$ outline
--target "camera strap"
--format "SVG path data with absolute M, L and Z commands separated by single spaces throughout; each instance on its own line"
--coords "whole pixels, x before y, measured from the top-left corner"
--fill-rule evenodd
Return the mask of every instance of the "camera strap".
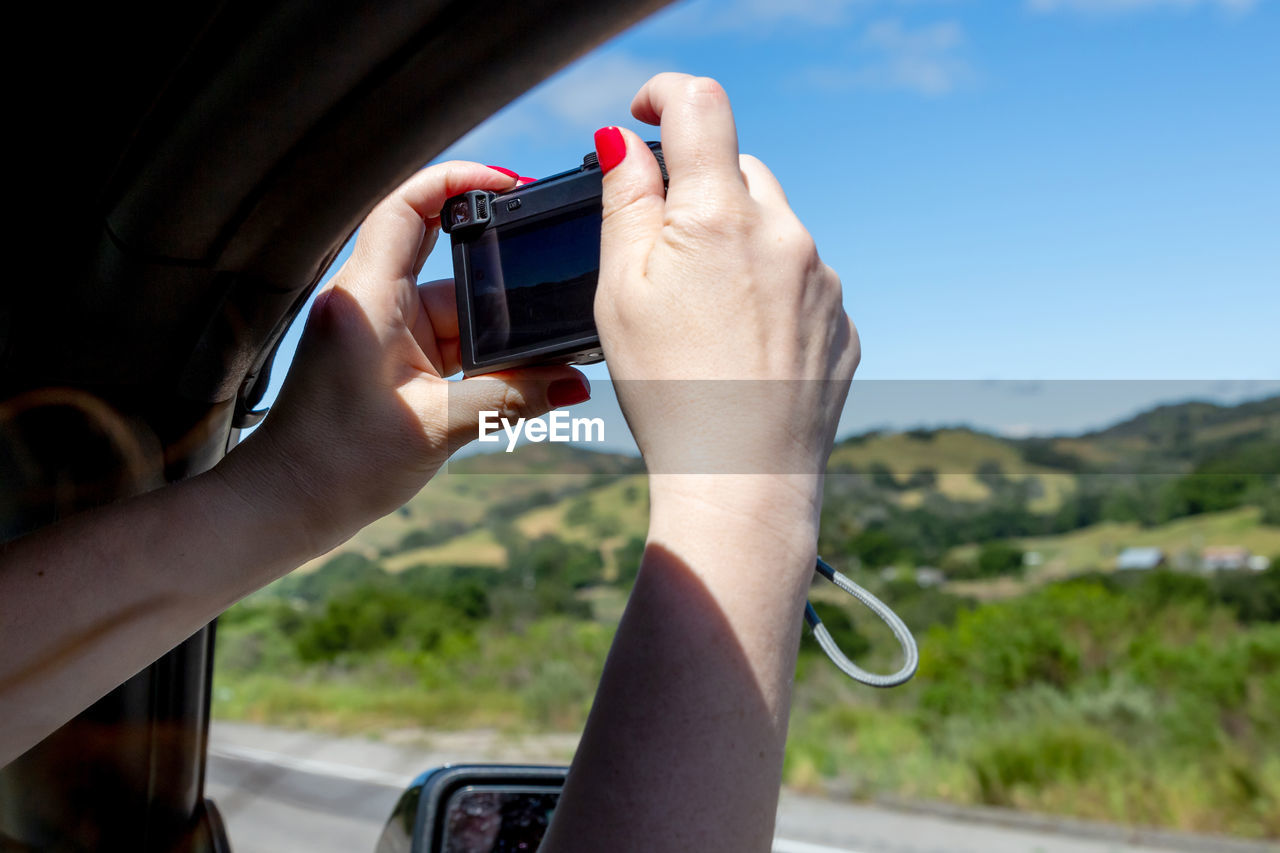
M 867 607 L 888 626 L 901 646 L 904 657 L 904 665 L 896 673 L 885 675 L 870 673 L 860 668 L 847 657 L 837 645 L 810 602 L 806 601 L 805 610 L 805 619 L 812 631 L 814 638 L 827 656 L 839 669 L 852 679 L 869 686 L 884 688 L 899 686 L 912 678 L 917 669 L 919 657 L 917 645 L 909 629 L 891 609 L 868 591 L 836 570 L 819 557 L 816 562 L 816 572 Z

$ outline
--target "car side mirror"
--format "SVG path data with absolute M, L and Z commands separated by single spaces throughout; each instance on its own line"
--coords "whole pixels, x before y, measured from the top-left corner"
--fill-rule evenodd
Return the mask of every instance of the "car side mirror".
M 507 853 L 511 851 L 536 851 L 548 827 L 568 772 L 568 767 L 512 765 L 449 765 L 425 772 L 414 780 L 401 796 L 378 841 L 376 853 Z

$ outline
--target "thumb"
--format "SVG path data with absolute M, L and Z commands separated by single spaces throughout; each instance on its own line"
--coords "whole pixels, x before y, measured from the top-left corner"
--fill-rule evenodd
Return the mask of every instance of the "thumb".
M 603 176 L 601 260 L 600 281 L 603 286 L 620 279 L 620 275 L 632 270 L 644 271 L 649 252 L 663 225 L 665 195 L 662 174 L 656 159 L 646 144 L 633 132 L 616 127 L 604 127 L 595 133 L 595 145 Z
M 478 438 L 481 414 L 485 414 L 492 428 L 503 418 L 514 424 L 519 418 L 536 418 L 553 409 L 585 402 L 590 396 L 590 384 L 583 374 L 569 366 L 550 366 L 494 373 L 448 383 L 448 446 L 450 454 Z

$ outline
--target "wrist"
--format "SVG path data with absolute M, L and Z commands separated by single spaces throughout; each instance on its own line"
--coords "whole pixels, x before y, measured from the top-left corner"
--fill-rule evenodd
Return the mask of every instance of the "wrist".
M 709 547 L 720 553 L 768 554 L 778 571 L 789 571 L 806 581 L 812 575 L 817 542 L 822 484 L 821 475 L 654 475 L 650 477 L 650 540 L 701 549 Z
M 298 470 L 270 431 L 260 428 L 209 472 L 226 503 L 244 516 L 243 526 L 252 541 L 265 536 L 275 540 L 274 550 L 279 558 L 295 566 L 330 550 L 346 538 L 324 497 L 315 492 L 302 471 Z

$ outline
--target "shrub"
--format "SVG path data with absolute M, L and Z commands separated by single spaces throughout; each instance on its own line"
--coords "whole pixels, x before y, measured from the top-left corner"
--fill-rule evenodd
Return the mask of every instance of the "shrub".
M 992 577 L 1009 574 L 1022 574 L 1024 553 L 1021 549 L 1010 543 L 1001 541 L 986 542 L 981 546 L 977 559 L 977 566 L 981 575 L 985 577 Z

